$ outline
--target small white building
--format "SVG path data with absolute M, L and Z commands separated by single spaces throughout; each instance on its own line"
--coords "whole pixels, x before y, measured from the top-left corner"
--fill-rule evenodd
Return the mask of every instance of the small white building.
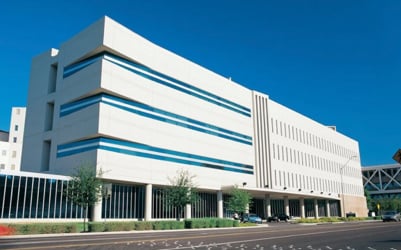
M 22 152 L 23 139 L 24 133 L 26 107 L 13 107 L 11 113 L 10 129 L 9 132 L 4 131 L 0 131 L 0 169 L 7 170 L 20 171 Z

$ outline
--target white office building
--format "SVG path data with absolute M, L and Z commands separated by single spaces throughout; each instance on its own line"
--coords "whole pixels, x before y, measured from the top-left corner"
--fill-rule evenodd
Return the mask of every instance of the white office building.
M 276 213 L 286 213 L 293 216 L 306 217 L 339 216 L 343 213 L 352 212 L 364 217 L 367 213 L 363 190 L 358 142 L 330 128 L 316 122 L 271 100 L 268 95 L 256 92 L 206 69 L 148 41 L 108 17 L 104 17 L 56 49 L 52 49 L 33 59 L 28 97 L 22 166 L 24 171 L 63 175 L 70 175 L 76 167 L 84 163 L 105 171 L 101 179 L 112 184 L 112 193 L 93 209 L 92 219 L 143 219 L 147 220 L 176 217 L 163 204 L 163 190 L 169 183 L 168 178 L 176 175 L 177 171 L 186 170 L 196 176 L 196 182 L 201 198 L 199 202 L 187 207 L 186 217 L 228 216 L 224 202 L 229 194 L 230 187 L 237 185 L 249 191 L 255 199 L 251 210 L 263 217 Z

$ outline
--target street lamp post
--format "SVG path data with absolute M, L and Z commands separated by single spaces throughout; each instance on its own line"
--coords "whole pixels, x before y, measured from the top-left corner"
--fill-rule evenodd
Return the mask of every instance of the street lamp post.
M 343 170 L 351 160 L 357 157 L 356 155 L 353 155 L 340 167 L 341 184 L 341 191 L 342 207 L 341 205 L 342 211 L 342 216 L 345 217 L 345 207 L 344 190 L 343 174 Z

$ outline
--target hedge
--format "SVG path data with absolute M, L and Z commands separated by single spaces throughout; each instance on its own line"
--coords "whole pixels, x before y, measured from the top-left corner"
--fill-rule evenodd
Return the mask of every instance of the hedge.
M 182 221 L 169 220 L 163 221 L 129 221 L 131 222 L 124 221 L 88 222 L 88 228 L 89 232 L 107 232 L 116 231 L 149 230 L 161 230 L 182 229 L 205 228 L 228 227 L 239 227 L 239 221 L 230 219 L 212 218 L 200 218 L 198 219 L 189 219 Z M 25 234 L 36 234 L 77 233 L 81 231 L 82 227 L 82 223 L 78 222 L 72 223 L 42 223 L 20 224 L 19 223 L 4 225 L 0 225 L 0 235 Z
M 17 224 L 11 224 L 7 225 L 7 228 L 12 231 L 12 234 L 23 234 L 21 235 L 30 234 L 49 234 L 70 233 L 74 233 L 79 232 L 79 227 L 80 229 L 79 223 L 39 223 L 23 224 L 19 224 L 15 223 Z

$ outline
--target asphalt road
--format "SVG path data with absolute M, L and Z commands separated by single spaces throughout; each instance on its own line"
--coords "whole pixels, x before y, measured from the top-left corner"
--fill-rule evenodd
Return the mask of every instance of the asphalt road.
M 358 250 L 362 249 L 373 250 L 401 250 L 401 223 L 365 222 L 361 223 L 351 223 L 316 225 L 300 225 L 281 223 L 249 228 L 219 229 L 166 231 L 137 232 L 90 234 L 46 236 L 0 237 L 0 249 L 22 249 L 26 250 L 43 249 L 83 249 L 96 250 L 159 249 L 167 250 L 184 249 L 233 249 L 246 250 L 250 249 L 269 250 L 299 249 L 312 250 L 327 250 L 336 249 L 349 250 L 353 249 Z

